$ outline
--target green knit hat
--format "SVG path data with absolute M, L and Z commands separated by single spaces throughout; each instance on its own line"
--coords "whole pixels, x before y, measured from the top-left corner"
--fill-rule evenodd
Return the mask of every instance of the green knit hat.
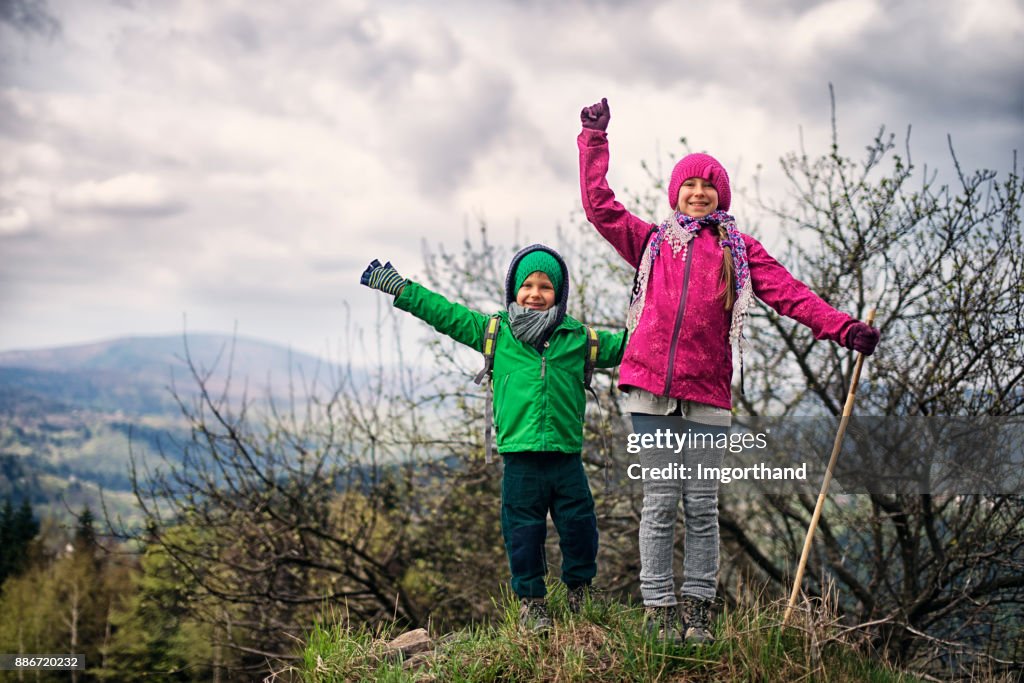
M 556 298 L 560 296 L 563 279 L 562 270 L 556 258 L 547 251 L 535 250 L 523 256 L 517 265 L 514 282 L 515 286 L 513 292 L 517 292 L 529 275 L 538 271 L 547 274 L 555 288 Z

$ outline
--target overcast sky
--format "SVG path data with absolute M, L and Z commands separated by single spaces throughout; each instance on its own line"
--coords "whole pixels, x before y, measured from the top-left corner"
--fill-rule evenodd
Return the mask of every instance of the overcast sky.
M 856 157 L 881 123 L 901 133 L 912 123 L 914 162 L 948 165 L 947 132 L 965 166 L 1009 170 L 1013 150 L 1024 148 L 1024 1 L 883 0 L 647 1 L 524 0 L 501 2 L 375 0 L 371 2 L 0 0 L 0 350 L 70 344 L 127 335 L 181 333 L 184 314 L 192 331 L 237 331 L 318 354 L 334 347 L 341 334 L 343 302 L 358 316 L 372 314 L 378 296 L 356 284 L 364 266 L 373 256 L 391 260 L 410 276 L 422 271 L 422 239 L 456 250 L 469 227 L 486 218 L 495 240 L 512 242 L 514 233 L 542 242 L 579 207 L 576 137 L 581 107 L 607 96 L 612 108 L 612 187 L 644 185 L 640 163 L 670 152 L 679 136 L 719 157 L 740 184 L 762 163 L 767 187 L 777 187 L 778 156 L 797 147 L 801 128 L 809 152 L 827 150 L 830 81 L 836 89 L 841 140 Z M 770 223 L 751 231 L 770 239 Z

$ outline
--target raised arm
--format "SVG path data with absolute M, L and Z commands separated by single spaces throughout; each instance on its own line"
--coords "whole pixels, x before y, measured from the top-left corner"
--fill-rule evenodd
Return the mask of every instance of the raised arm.
M 361 284 L 393 295 L 395 307 L 408 312 L 426 322 L 443 334 L 478 351 L 482 349 L 488 317 L 457 303 L 451 302 L 444 297 L 413 281 L 401 277 L 389 262 L 382 266 L 379 261 L 373 260 L 361 277 Z
M 751 282 L 754 294 L 780 314 L 791 318 L 810 328 L 816 339 L 827 339 L 870 356 L 881 337 L 879 331 L 832 307 L 806 285 L 791 275 L 788 270 L 772 257 L 756 239 L 743 235 L 749 261 Z
M 599 103 L 585 108 L 581 112 L 582 130 L 578 138 L 581 196 L 586 216 L 604 238 L 609 241 L 619 254 L 634 267 L 638 266 L 643 248 L 649 234 L 654 225 L 633 215 L 617 200 L 607 181 L 607 174 L 609 163 L 609 150 L 606 129 L 611 116 L 606 98 Z
M 627 335 L 627 330 L 623 329 L 616 332 L 598 330 L 598 355 L 596 367 L 605 368 L 617 367 L 621 362 L 626 345 Z

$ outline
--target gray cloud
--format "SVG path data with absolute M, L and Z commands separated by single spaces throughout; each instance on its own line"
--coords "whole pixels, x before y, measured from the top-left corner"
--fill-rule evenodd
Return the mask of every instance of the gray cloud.
M 975 117 L 1020 117 L 1021 94 L 1024 90 L 1023 57 L 1020 46 L 1024 36 L 1020 31 L 1009 31 L 1001 35 L 968 35 L 958 38 L 953 31 L 952 17 L 940 8 L 934 13 L 923 13 L 915 3 L 888 5 L 884 21 L 872 22 L 864 27 L 855 44 L 848 43 L 822 49 L 821 60 L 811 64 L 813 80 L 839 82 L 853 91 L 903 101 L 916 118 L 940 116 L 952 119 Z
M 46 0 L 0 0 L 0 22 L 8 24 L 24 34 L 37 34 L 47 38 L 53 38 L 61 32 L 61 25 L 57 18 L 50 13 Z
M 403 126 L 409 152 L 414 155 L 419 183 L 428 193 L 447 193 L 460 185 L 470 171 L 475 160 L 487 151 L 510 124 L 510 108 L 512 104 L 512 83 L 497 73 L 476 73 L 461 87 L 456 85 L 450 90 L 442 90 L 430 98 L 432 103 L 449 99 L 446 110 L 436 110 L 419 115 L 413 112 L 407 125 Z
M 779 0 L 765 5 L 724 1 L 699 7 L 661 0 L 639 2 L 524 0 L 502 3 L 442 2 L 309 3 L 300 12 L 279 2 L 257 1 L 226 10 L 221 3 L 103 2 L 87 0 L 59 3 L 0 0 L 0 247 L 0 348 L 32 346 L 54 338 L 75 342 L 97 329 L 108 335 L 174 330 L 183 311 L 206 330 L 241 319 L 242 330 L 313 350 L 337 332 L 340 301 L 351 300 L 357 318 L 370 315 L 378 303 L 356 282 L 364 264 L 372 257 L 391 258 L 410 276 L 421 266 L 420 241 L 455 246 L 485 218 L 495 239 L 512 241 L 519 226 L 540 241 L 579 204 L 575 143 L 579 108 L 606 94 L 613 102 L 613 170 L 616 188 L 644 189 L 640 158 L 656 164 L 681 133 L 735 167 L 773 165 L 778 154 L 795 146 L 799 126 L 812 138 L 828 134 L 828 82 L 836 85 L 840 129 L 861 147 L 881 122 L 898 130 L 913 123 L 920 159 L 947 162 L 946 131 L 972 153 L 969 164 L 1000 164 L 1024 136 L 1020 5 L 1002 1 L 1000 18 L 947 0 L 929 2 Z

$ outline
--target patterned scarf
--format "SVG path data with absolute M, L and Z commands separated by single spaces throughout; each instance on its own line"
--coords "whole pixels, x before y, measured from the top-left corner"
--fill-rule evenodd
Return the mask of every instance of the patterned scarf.
M 734 217 L 721 210 L 717 210 L 707 216 L 700 218 L 692 217 L 677 211 L 660 225 L 657 233 L 651 240 L 650 256 L 651 262 L 657 257 L 660 251 L 660 247 L 673 223 L 687 232 L 694 236 L 702 227 L 716 227 L 720 224 L 724 224 L 727 232 L 727 238 L 720 240 L 720 245 L 724 248 L 730 248 L 733 256 L 736 292 L 738 296 L 749 277 L 749 266 L 744 242 L 736 226 Z M 675 253 L 680 249 L 674 248 Z
M 684 260 L 689 242 L 702 227 L 716 227 L 723 224 L 728 236 L 720 241 L 722 247 L 731 249 L 734 264 L 736 300 L 733 306 L 730 330 L 730 343 L 737 343 L 742 337 L 743 318 L 752 300 L 748 257 L 742 237 L 736 226 L 735 218 L 724 211 L 718 210 L 702 218 L 691 217 L 677 211 L 662 223 L 650 241 L 647 250 L 641 258 L 633 300 L 630 305 L 627 317 L 627 327 L 631 335 L 644 308 L 650 271 L 655 259 L 659 257 L 663 245 L 668 244 L 672 249 L 672 256 L 677 256 L 682 252 Z
M 558 304 L 544 311 L 526 308 L 512 301 L 508 306 L 509 318 L 513 335 L 522 342 L 529 344 L 540 350 L 553 329 L 560 321 Z

